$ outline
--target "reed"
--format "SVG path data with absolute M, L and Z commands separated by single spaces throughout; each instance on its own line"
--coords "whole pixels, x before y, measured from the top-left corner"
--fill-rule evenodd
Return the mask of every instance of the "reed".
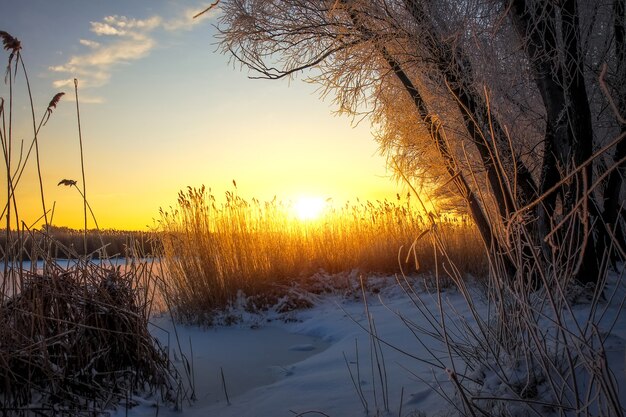
M 407 335 L 414 335 L 416 345 L 427 346 L 429 339 L 435 343 L 420 360 L 431 364 L 434 375 L 445 376 L 441 379 L 421 381 L 442 396 L 459 415 L 470 416 L 624 416 L 623 397 L 610 365 L 610 338 L 626 300 L 624 292 L 624 243 L 615 232 L 620 225 L 611 225 L 597 217 L 598 230 L 606 231 L 609 244 L 597 255 L 598 271 L 581 282 L 576 278 L 587 246 L 595 233 L 586 220 L 594 217 L 596 209 L 587 204 L 589 195 L 599 192 L 608 173 L 619 168 L 621 161 L 615 161 L 587 187 L 569 211 L 556 214 L 544 242 L 549 243 L 549 250 L 536 244 L 537 216 L 512 216 L 500 230 L 494 229 L 495 237 L 506 244 L 505 250 L 488 253 L 488 270 L 481 281 L 481 286 L 469 285 L 463 273 L 465 266 L 456 264 L 447 239 L 435 223 L 423 236 L 448 267 L 435 270 L 430 291 L 422 291 L 402 272 L 397 280 L 416 308 L 402 320 L 407 324 Z M 452 284 L 464 301 L 453 308 L 441 288 Z M 485 211 L 495 213 L 498 208 L 490 199 L 481 197 Z M 601 156 L 599 152 L 571 171 L 577 172 Z M 543 204 L 543 197 L 539 197 L 525 207 Z M 615 138 L 614 143 L 624 138 L 623 131 Z M 419 330 L 410 323 L 420 323 Z M 511 263 L 516 273 L 511 274 Z M 375 329 L 368 332 L 375 336 Z
M 154 297 L 152 277 L 149 269 L 138 263 L 128 264 L 123 268 L 117 268 L 107 263 L 78 262 L 61 264 L 47 258 L 43 252 L 44 267 L 26 270 L 18 265 L 10 265 L 8 274 L 3 276 L 4 281 L 13 284 L 5 287 L 5 295 L 0 305 L 0 397 L 0 411 L 11 415 L 52 414 L 59 412 L 70 414 L 91 413 L 95 415 L 124 401 L 138 390 L 152 392 L 163 402 L 176 400 L 175 381 L 180 378 L 170 365 L 166 349 L 160 347 L 148 332 L 148 321 Z
M 50 225 L 54 212 L 46 208 L 38 141 L 43 135 L 42 129 L 49 120 L 64 93 L 54 94 L 37 125 L 34 105 L 23 60 L 21 43 L 8 33 L 0 30 L 0 38 L 9 55 L 6 77 L 7 98 L 0 97 L 0 140 L 7 193 L 0 219 L 5 226 L 0 244 L 0 414 L 16 416 L 47 415 L 99 415 L 132 396 L 134 392 L 147 390 L 161 395 L 161 401 L 178 402 L 186 395 L 179 390 L 180 376 L 171 365 L 166 353 L 146 330 L 155 299 L 155 275 L 145 262 L 136 261 L 135 255 L 140 248 L 131 237 L 123 254 L 133 258 L 122 268 L 114 266 L 107 257 L 107 247 L 103 244 L 87 249 L 87 229 L 79 236 L 77 246 L 56 241 L 54 234 L 63 231 Z M 39 185 L 42 211 L 40 220 L 45 224 L 40 230 L 24 222 L 19 216 L 21 204 L 16 191 L 33 153 Z M 23 79 L 26 84 L 29 107 L 27 117 L 33 127 L 33 136 L 28 145 L 14 141 L 13 123 L 16 118 L 23 117 L 14 105 L 15 82 Z M 73 262 L 58 262 L 58 257 L 77 259 Z
M 221 202 L 204 187 L 188 189 L 179 193 L 177 207 L 160 211 L 159 225 L 165 264 L 168 271 L 168 294 L 180 315 L 195 320 L 209 311 L 225 307 L 242 291 L 247 295 L 280 291 L 293 283 L 300 282 L 321 270 L 331 274 L 358 269 L 364 273 L 392 274 L 400 271 L 400 266 L 427 271 L 435 270 L 436 260 L 429 242 L 416 238 L 431 225 L 412 205 L 411 198 L 398 196 L 396 201 L 359 201 L 336 208 L 329 207 L 319 219 L 303 221 L 296 218 L 289 204 L 279 201 L 261 202 L 255 199 L 248 201 L 238 195 L 236 190 L 225 192 L 225 199 Z M 477 273 L 486 265 L 482 248 L 474 243 L 478 240 L 474 227 L 465 220 L 451 217 L 437 220 L 439 232 L 448 236 L 448 249 L 457 263 Z

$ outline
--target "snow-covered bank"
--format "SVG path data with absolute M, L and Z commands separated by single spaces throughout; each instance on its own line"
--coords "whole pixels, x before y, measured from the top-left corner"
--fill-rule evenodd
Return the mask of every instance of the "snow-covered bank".
M 378 285 L 379 290 L 369 294 L 367 306 L 360 300 L 357 292 L 348 297 L 334 294 L 321 297 L 313 308 L 296 312 L 287 323 L 269 314 L 260 323 L 258 317 L 252 322 L 246 319 L 236 327 L 204 329 L 179 326 L 179 340 L 185 352 L 190 340 L 193 346 L 197 402 L 191 404 L 185 403 L 183 412 L 170 410 L 162 406 L 158 411 L 147 401 L 127 411 L 129 416 L 186 416 L 263 417 L 305 415 L 341 417 L 352 416 L 399 416 L 405 417 L 446 415 L 455 408 L 441 394 L 443 389 L 449 396 L 454 396 L 454 388 L 447 372 L 433 365 L 432 352 L 446 367 L 451 367 L 445 347 L 432 338 L 424 337 L 417 332 L 418 327 L 427 326 L 411 298 L 389 277 L 386 285 Z M 626 403 L 626 378 L 624 363 L 626 332 L 626 321 L 619 316 L 624 293 L 624 283 L 614 280 L 609 284 L 609 291 L 619 285 L 615 297 L 599 307 L 607 307 L 600 321 L 600 331 L 606 339 L 608 365 L 620 390 L 618 397 L 623 407 Z M 458 291 L 450 289 L 441 294 L 443 305 L 457 317 L 470 320 L 471 316 L 464 299 Z M 222 358 L 231 405 L 226 403 L 215 363 L 211 364 L 210 358 Z M 495 393 L 499 388 L 496 375 L 485 374 L 483 394 L 487 397 L 489 388 Z M 436 295 L 420 293 L 425 306 L 434 313 L 438 310 Z M 583 318 L 589 312 L 589 304 L 578 304 L 573 307 L 574 316 Z M 365 329 L 370 329 L 366 307 L 372 318 L 380 343 L 371 337 Z M 126 410 L 120 409 L 117 414 L 125 416 Z M 485 307 L 478 312 L 487 315 Z M 606 332 L 614 322 L 611 333 Z M 512 363 L 511 372 L 516 371 Z

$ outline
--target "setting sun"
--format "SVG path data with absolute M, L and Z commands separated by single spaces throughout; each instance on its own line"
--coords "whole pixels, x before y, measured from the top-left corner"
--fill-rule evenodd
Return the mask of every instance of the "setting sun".
M 312 220 L 316 219 L 321 216 L 325 206 L 325 203 L 323 199 L 319 197 L 300 197 L 295 203 L 293 207 L 294 212 L 297 218 L 301 220 Z

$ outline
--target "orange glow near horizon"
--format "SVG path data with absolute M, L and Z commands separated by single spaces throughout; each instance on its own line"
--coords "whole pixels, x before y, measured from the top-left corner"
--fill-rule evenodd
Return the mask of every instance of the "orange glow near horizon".
M 30 74 L 39 74 L 31 79 L 35 115 L 44 112 L 51 98 L 61 91 L 66 93 L 54 108 L 49 120 L 37 134 L 41 177 L 49 223 L 79 229 L 83 228 L 82 172 L 76 100 L 72 85 L 60 81 L 79 78 L 79 101 L 87 199 L 95 217 L 88 212 L 88 228 L 123 230 L 148 230 L 156 225 L 160 209 L 176 207 L 178 191 L 205 184 L 218 199 L 232 189 L 232 179 L 237 180 L 237 194 L 248 200 L 293 202 L 298 205 L 297 218 L 312 219 L 319 215 L 319 202 L 297 202 L 299 196 L 306 195 L 339 204 L 357 199 L 375 201 L 393 197 L 400 187 L 388 178 L 385 160 L 372 136 L 372 127 L 366 122 L 353 126 L 349 117 L 333 117 L 334 106 L 319 99 L 318 86 L 302 82 L 267 82 L 249 79 L 230 65 L 228 56 L 206 50 L 207 37 L 215 33 L 210 25 L 198 25 L 192 30 L 182 30 L 174 35 L 170 30 L 146 25 L 132 29 L 148 32 L 135 33 L 126 27 L 124 38 L 94 32 L 98 27 L 88 22 L 103 21 L 125 24 L 118 16 L 142 13 L 139 19 L 148 19 L 152 14 L 140 7 L 124 12 L 123 5 L 103 2 L 102 7 L 112 11 L 101 16 L 86 16 L 81 20 L 72 19 L 65 42 L 61 43 L 23 22 L 24 27 L 1 27 L 22 40 Z M 7 84 L 0 85 L 0 97 L 14 96 L 10 144 L 12 173 L 23 156 L 20 149 L 27 149 L 33 138 L 33 122 L 22 74 L 18 71 L 12 91 Z M 43 214 L 36 160 L 32 152 L 16 190 L 17 217 L 12 203 L 10 228 L 41 227 Z M 6 164 L 0 182 L 0 200 L 6 204 L 7 189 Z M 55 5 L 50 11 L 65 17 L 71 5 Z M 76 180 L 78 189 L 56 185 L 63 179 Z M 85 67 L 80 73 L 65 73 L 76 61 Z M 129 58 L 129 42 L 144 52 Z M 0 60 L 7 60 L 7 51 L 0 51 Z M 7 227 L 5 217 L 0 219 L 0 228 Z M 106 55 L 108 59 L 103 62 L 92 58 Z M 41 12 L 35 7 L 27 15 Z M 164 19 L 152 19 L 145 22 L 160 22 Z
M 226 191 L 233 191 L 233 177 L 237 182 L 237 194 L 248 200 L 271 201 L 275 195 L 278 201 L 297 203 L 298 219 L 312 219 L 319 215 L 319 200 L 342 204 L 349 201 L 392 199 L 400 187 L 388 178 L 383 157 L 376 155 L 377 147 L 367 126 L 351 127 L 347 120 L 331 117 L 325 105 L 308 96 L 307 107 L 319 106 L 316 113 L 296 114 L 286 107 L 270 109 L 265 115 L 250 110 L 252 115 L 260 119 L 271 117 L 273 124 L 265 124 L 259 119 L 251 119 L 250 126 L 238 125 L 235 121 L 237 114 L 220 117 L 206 131 L 202 123 L 188 131 L 170 132 L 162 128 L 160 121 L 126 119 L 125 114 L 134 112 L 130 104 L 87 106 L 82 110 L 87 197 L 96 219 L 88 212 L 88 228 L 112 229 L 125 230 L 147 230 L 156 227 L 160 208 L 167 209 L 176 205 L 178 192 L 188 186 L 199 187 L 204 184 L 220 199 Z M 80 157 L 74 109 L 69 98 L 61 103 L 39 136 L 43 185 L 46 205 L 52 225 L 82 229 L 84 224 L 83 201 L 78 190 L 82 190 Z M 19 219 L 28 227 L 41 227 L 42 209 L 36 166 L 32 156 L 16 191 Z M 29 126 L 24 123 L 14 128 L 14 137 L 29 137 Z M 77 180 L 77 189 L 57 185 L 62 179 Z M 119 121 L 122 130 L 103 122 L 109 119 Z M 317 196 L 318 202 L 297 199 L 303 195 Z M 1 227 L 5 227 L 6 219 L 0 219 Z M 184 113 L 170 117 L 185 117 Z M 12 219 L 11 228 L 17 227 Z
M 177 183 L 174 179 L 170 184 L 154 182 L 146 184 L 142 187 L 113 187 L 107 184 L 106 178 L 99 177 L 88 183 L 87 196 L 95 218 L 88 212 L 88 229 L 96 229 L 96 222 L 100 229 L 108 229 L 146 231 L 158 227 L 159 209 L 169 210 L 176 207 L 178 191 L 186 189 L 185 182 Z M 313 221 L 319 219 L 329 206 L 340 207 L 349 202 L 361 201 L 394 200 L 395 186 L 390 180 L 383 178 L 374 178 L 374 185 L 369 188 L 367 182 L 358 190 L 354 186 L 351 194 L 340 188 L 323 187 L 323 183 L 315 186 L 304 187 L 308 192 L 298 192 L 296 186 L 271 181 L 265 184 L 260 181 L 249 184 L 237 180 L 236 194 L 248 202 L 255 198 L 262 203 L 269 202 L 275 198 L 293 213 L 293 217 L 301 221 Z M 75 229 L 82 229 L 84 224 L 83 201 L 78 191 L 72 187 L 57 186 L 58 180 L 50 178 L 49 180 L 44 179 L 46 206 L 49 212 L 48 219 L 53 226 L 69 227 Z M 41 199 L 33 182 L 32 186 L 17 192 L 20 221 L 30 228 L 40 228 L 43 224 Z M 234 192 L 231 180 L 220 182 L 224 187 L 217 187 L 207 184 L 218 206 L 225 201 L 225 192 Z M 189 185 L 197 188 L 203 184 L 199 179 Z M 3 217 L 0 229 L 6 227 L 6 219 Z M 15 216 L 13 212 L 11 228 L 15 228 Z

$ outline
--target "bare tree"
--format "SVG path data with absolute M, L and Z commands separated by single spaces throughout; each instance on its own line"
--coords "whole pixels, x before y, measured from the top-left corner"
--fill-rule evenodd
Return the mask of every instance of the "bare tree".
M 594 61 L 606 60 L 617 74 L 624 71 L 624 0 L 615 0 L 611 11 L 598 2 L 581 12 L 577 0 L 556 3 L 537 0 L 477 0 L 432 2 L 424 0 L 229 0 L 221 2 L 220 40 L 222 48 L 251 71 L 251 76 L 274 79 L 306 73 L 311 80 L 322 84 L 324 94 L 333 95 L 340 111 L 369 115 L 378 120 L 394 120 L 399 106 L 388 94 L 405 94 L 414 118 L 406 117 L 404 145 L 417 141 L 438 155 L 442 166 L 476 222 L 488 251 L 504 260 L 509 278 L 532 275 L 523 265 L 523 259 L 541 257 L 547 263 L 561 262 L 579 282 L 595 282 L 600 276 L 599 262 L 607 246 L 624 247 L 621 225 L 610 230 L 606 225 L 619 223 L 623 167 L 616 168 L 624 153 L 623 140 L 618 143 L 610 165 L 603 168 L 594 153 L 608 136 L 619 133 L 618 117 L 600 135 L 595 105 L 587 90 L 599 91 L 599 66 L 590 64 L 590 55 L 583 50 L 593 36 L 603 42 L 614 36 L 615 48 L 594 57 Z M 618 81 L 613 87 L 618 115 L 624 112 L 624 89 Z M 397 133 L 379 135 L 383 148 L 399 150 Z M 556 253 L 566 240 L 576 247 L 576 261 Z M 420 152 L 407 152 L 406 145 L 394 160 L 405 158 L 402 167 L 411 167 L 411 158 L 420 158 Z M 526 229 L 521 239 L 506 232 L 523 218 Z M 605 204 L 599 197 L 597 179 L 603 178 Z M 387 129 L 397 127 L 397 120 L 384 125 Z M 566 230 L 563 219 L 571 220 Z
M 486 294 L 490 304 L 489 318 L 480 317 L 461 273 L 452 266 L 446 271 L 466 298 L 476 322 L 459 335 L 445 326 L 446 317 L 457 323 L 456 313 L 441 302 L 439 316 L 417 307 L 433 328 L 419 335 L 439 337 L 449 355 L 444 366 L 438 350 L 433 356 L 447 371 L 461 405 L 454 403 L 463 415 L 509 415 L 506 406 L 481 406 L 482 382 L 456 372 L 492 367 L 507 390 L 506 397 L 482 397 L 492 404 L 524 404 L 530 415 L 543 415 L 547 407 L 557 415 L 623 415 L 614 380 L 605 372 L 606 356 L 596 317 L 579 323 L 569 307 L 572 292 L 587 290 L 571 285 L 576 281 L 594 287 L 590 310 L 595 310 L 601 299 L 609 257 L 626 260 L 624 236 L 624 198 L 626 90 L 625 0 L 563 0 L 559 2 L 540 0 L 222 0 L 220 46 L 257 77 L 276 79 L 303 73 L 322 86 L 322 93 L 333 97 L 340 111 L 372 118 L 380 127 L 377 138 L 405 178 L 413 173 L 439 185 L 453 186 L 475 221 L 491 260 Z M 528 372 L 523 378 L 508 376 L 509 364 L 524 364 Z M 433 228 L 433 244 L 451 266 L 444 247 Z M 550 394 L 543 398 L 536 387 L 548 384 Z M 556 325 L 552 333 L 539 320 L 546 320 Z

